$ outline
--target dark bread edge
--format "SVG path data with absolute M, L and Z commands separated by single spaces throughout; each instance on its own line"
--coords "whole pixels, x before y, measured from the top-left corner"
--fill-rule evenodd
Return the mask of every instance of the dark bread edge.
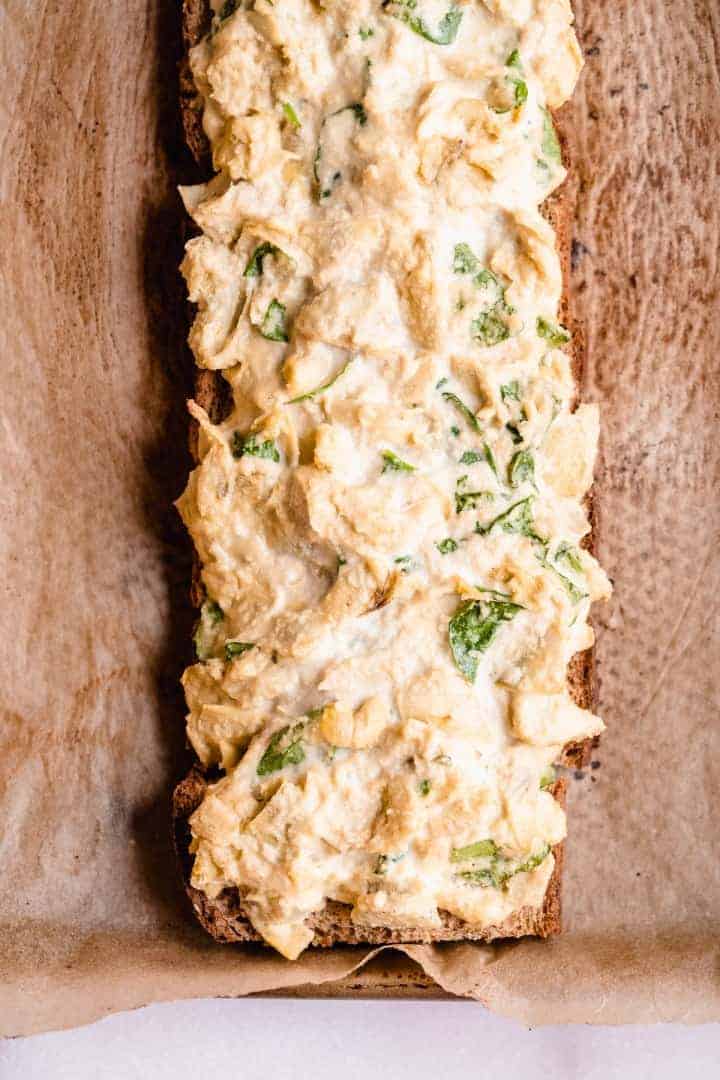
M 308 921 L 316 933 L 312 945 L 325 947 L 337 944 L 383 944 L 463 940 L 487 941 L 526 936 L 548 937 L 561 931 L 561 888 L 563 843 L 554 846 L 555 866 L 541 908 L 524 908 L 498 926 L 477 929 L 446 912 L 440 912 L 444 927 L 435 931 L 410 927 L 399 929 L 357 926 L 350 920 L 350 906 L 331 901 Z M 188 819 L 201 802 L 208 782 L 201 766 L 197 763 L 174 790 L 172 801 L 174 843 L 189 898 L 199 922 L 215 940 L 226 943 L 263 942 L 243 912 L 242 901 L 237 889 L 227 889 L 214 900 L 190 885 L 193 858 L 189 850 L 191 836 Z M 187 52 L 208 30 L 211 16 L 208 0 L 181 0 L 183 12 L 183 36 L 186 52 L 179 69 L 181 111 L 186 141 L 198 165 L 210 176 L 212 171 L 208 142 L 203 129 L 201 105 L 190 70 Z M 582 330 L 569 311 L 571 236 L 574 211 L 574 190 L 570 178 L 544 205 L 542 211 L 555 230 L 563 277 L 563 293 L 560 310 L 561 321 L 572 330 L 571 365 L 579 394 L 584 374 L 584 340 Z M 569 692 L 579 707 L 594 708 L 594 649 L 576 654 L 569 663 L 567 678 Z M 195 399 L 216 422 L 227 412 L 227 392 L 221 373 L 199 368 L 196 375 Z M 588 763 L 596 740 L 590 739 L 565 746 L 560 764 L 577 769 Z M 192 602 L 199 608 L 204 597 L 199 560 L 195 556 L 191 589 Z M 583 546 L 592 552 L 596 523 L 596 506 L 592 490 L 586 498 L 591 530 Z M 568 141 L 563 128 L 563 109 L 555 117 L 566 166 L 568 163 Z M 197 462 L 198 425 L 194 419 L 190 421 L 189 440 L 192 457 Z M 556 799 L 565 807 L 566 783 L 559 779 L 551 790 Z

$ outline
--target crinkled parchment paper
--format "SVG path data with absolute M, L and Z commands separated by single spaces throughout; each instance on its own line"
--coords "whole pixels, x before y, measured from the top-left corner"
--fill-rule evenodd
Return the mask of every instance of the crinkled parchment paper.
M 114 1010 L 177 997 L 242 994 L 314 984 L 313 992 L 432 992 L 431 976 L 445 991 L 472 996 L 527 1023 L 720 1019 L 719 698 L 720 311 L 718 305 L 720 94 L 717 64 L 720 12 L 714 0 L 578 0 L 578 23 L 589 62 L 564 125 L 571 131 L 577 194 L 573 285 L 575 314 L 584 322 L 588 349 L 585 397 L 603 405 L 604 443 L 599 478 L 599 553 L 616 583 L 615 599 L 598 614 L 599 703 L 610 728 L 590 767 L 572 779 L 565 887 L 565 936 L 498 946 L 408 947 L 409 960 L 387 950 L 361 971 L 368 949 L 315 952 L 293 965 L 263 950 L 217 947 L 194 924 L 179 885 L 169 846 L 169 791 L 186 766 L 178 675 L 187 658 L 192 616 L 186 601 L 190 554 L 171 505 L 189 468 L 183 400 L 190 387 L 179 262 L 183 218 L 173 185 L 193 174 L 180 137 L 175 90 L 179 11 L 171 0 L 35 5 L 5 0 L 2 21 L 1 291 L 3 516 L 0 778 L 0 1033 L 17 1034 L 86 1022 Z

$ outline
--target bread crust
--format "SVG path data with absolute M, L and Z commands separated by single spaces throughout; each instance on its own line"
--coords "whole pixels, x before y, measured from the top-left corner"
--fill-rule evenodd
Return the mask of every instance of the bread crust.
M 563 843 L 553 846 L 555 865 L 541 908 L 523 908 L 497 926 L 479 928 L 441 910 L 442 927 L 434 930 L 414 927 L 396 928 L 358 926 L 351 920 L 351 906 L 328 900 L 323 910 L 308 918 L 308 924 L 314 931 L 313 946 L 327 947 L 339 944 L 377 944 L 422 943 L 464 940 L 483 941 L 528 936 L 547 937 L 561 932 L 561 888 Z M 216 941 L 226 943 L 263 942 L 244 913 L 242 898 L 236 888 L 226 889 L 215 900 L 190 885 L 193 858 L 189 849 L 191 834 L 188 819 L 203 799 L 209 780 L 198 763 L 174 790 L 172 801 L 174 843 L 189 898 L 198 921 Z M 204 36 L 210 26 L 211 12 L 208 0 L 182 0 L 185 56 L 180 66 L 180 102 L 186 142 L 199 166 L 212 173 L 209 147 L 202 125 L 201 105 L 193 80 L 186 52 Z M 541 210 L 555 230 L 563 277 L 563 291 L 560 308 L 561 322 L 572 329 L 570 348 L 572 372 L 579 392 L 583 384 L 584 344 L 582 332 L 569 311 L 570 260 L 574 200 L 571 187 L 567 182 L 547 200 Z M 575 654 L 568 667 L 567 680 L 570 696 L 580 707 L 592 709 L 594 702 L 594 649 Z M 198 368 L 195 385 L 195 399 L 216 423 L 227 413 L 227 396 L 221 373 Z M 565 746 L 560 764 L 576 769 L 588 763 L 595 740 L 589 739 Z M 195 555 L 191 591 L 192 602 L 199 608 L 203 599 L 200 562 Z M 596 519 L 595 501 L 591 490 L 586 499 L 591 530 L 583 545 L 593 551 Z M 191 419 L 189 437 L 191 454 L 197 462 L 198 424 Z M 562 112 L 555 118 L 566 166 L 568 162 L 568 145 L 563 131 Z M 566 782 L 559 779 L 550 791 L 564 808 L 566 800 Z

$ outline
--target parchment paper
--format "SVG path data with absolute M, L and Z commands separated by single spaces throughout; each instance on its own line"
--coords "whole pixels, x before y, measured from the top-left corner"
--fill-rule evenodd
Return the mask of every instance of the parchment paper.
M 616 582 L 615 599 L 597 618 L 600 707 L 610 728 L 590 767 L 572 779 L 563 938 L 496 946 L 407 947 L 412 963 L 386 950 L 362 973 L 368 949 L 318 950 L 294 965 L 262 950 L 216 946 L 195 926 L 181 892 L 169 845 L 169 791 L 187 764 L 177 678 L 190 652 L 189 551 L 171 504 L 187 476 L 185 398 L 190 387 L 179 263 L 183 215 L 173 186 L 194 176 L 179 133 L 174 71 L 179 49 L 177 5 L 169 0 L 34 5 L 5 0 L 2 24 L 2 355 L 4 370 L 0 437 L 3 467 L 0 803 L 0 1033 L 11 1035 L 76 1024 L 154 1000 L 315 986 L 315 992 L 431 993 L 432 982 L 529 1023 L 573 1021 L 607 1022 L 720 1019 L 720 862 L 718 858 L 720 509 L 718 248 L 720 123 L 719 10 L 713 0 L 577 0 L 577 15 L 588 64 L 564 127 L 571 131 L 578 200 L 573 281 L 575 314 L 585 322 L 588 353 L 585 398 L 603 406 L 604 444 L 599 479 L 599 555 Z

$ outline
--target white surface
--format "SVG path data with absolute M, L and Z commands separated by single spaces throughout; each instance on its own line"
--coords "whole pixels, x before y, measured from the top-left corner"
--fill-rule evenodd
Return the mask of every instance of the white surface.
M 608 1080 L 666 1080 L 720 1077 L 720 1025 L 605 1028 L 576 1026 L 529 1030 L 493 1016 L 477 1004 L 462 1002 L 283 1001 L 279 1000 L 199 1001 L 155 1006 L 115 1016 L 86 1028 L 0 1043 L 0 1080 L 189 1080 L 222 1077 L 228 1080 L 356 1080 L 473 1080 L 482 1076 L 529 1080 Z

